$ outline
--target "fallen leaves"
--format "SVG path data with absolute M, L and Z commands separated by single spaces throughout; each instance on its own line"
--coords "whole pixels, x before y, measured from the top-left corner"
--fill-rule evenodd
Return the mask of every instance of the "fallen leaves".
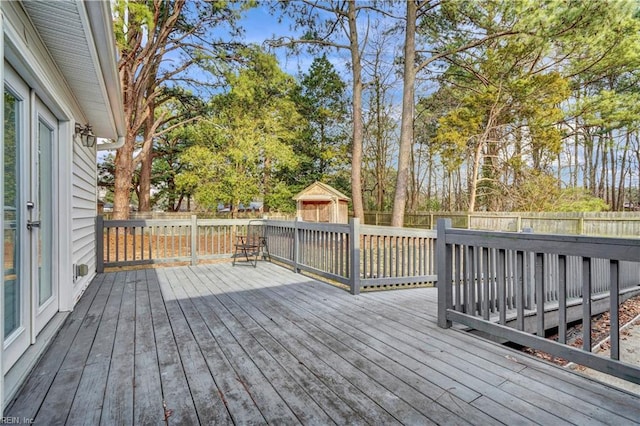
M 599 344 L 602 350 L 610 349 L 611 345 L 607 339 L 610 334 L 610 312 L 606 312 L 592 317 L 591 324 L 591 340 L 594 346 Z M 640 295 L 631 298 L 622 303 L 619 308 L 619 325 L 622 326 L 631 322 L 640 315 Z M 568 329 L 567 334 L 567 344 L 574 347 L 580 348 L 583 344 L 583 337 L 582 324 L 578 324 Z M 570 361 L 555 357 L 545 352 L 526 347 L 521 350 L 537 357 L 559 365 L 566 365 Z M 621 330 L 620 335 L 621 340 L 627 340 L 630 333 L 626 330 Z M 558 334 L 547 337 L 553 341 L 558 339 Z M 633 323 L 640 324 L 640 318 Z

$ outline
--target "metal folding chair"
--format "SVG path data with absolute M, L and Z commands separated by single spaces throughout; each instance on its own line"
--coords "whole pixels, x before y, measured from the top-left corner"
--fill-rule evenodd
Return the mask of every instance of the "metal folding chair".
M 270 259 L 267 242 L 266 233 L 266 227 L 262 220 L 250 220 L 247 226 L 245 235 L 237 235 L 235 245 L 232 263 L 234 267 L 238 257 L 244 258 L 245 261 L 251 264 L 255 267 L 260 256 Z

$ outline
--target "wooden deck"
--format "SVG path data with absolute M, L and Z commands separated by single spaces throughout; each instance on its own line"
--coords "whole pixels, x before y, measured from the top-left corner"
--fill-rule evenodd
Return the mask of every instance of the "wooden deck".
M 256 266 L 221 264 L 112 273 L 97 276 L 11 406 L 5 412 L 5 416 L 33 419 L 40 424 L 135 425 L 164 424 L 165 406 L 169 424 L 430 424 L 634 424 L 640 421 L 640 397 L 614 389 L 457 330 L 436 327 L 436 289 L 426 288 L 352 295 L 347 292 L 262 261 Z

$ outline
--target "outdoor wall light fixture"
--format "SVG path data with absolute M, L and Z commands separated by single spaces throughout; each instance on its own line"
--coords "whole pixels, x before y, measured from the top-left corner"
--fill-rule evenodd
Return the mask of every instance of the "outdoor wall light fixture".
M 81 141 L 83 146 L 88 147 L 92 147 L 95 145 L 97 137 L 92 131 L 92 127 L 88 124 L 83 126 L 77 123 L 75 125 L 75 137 L 77 138 L 79 137 Z

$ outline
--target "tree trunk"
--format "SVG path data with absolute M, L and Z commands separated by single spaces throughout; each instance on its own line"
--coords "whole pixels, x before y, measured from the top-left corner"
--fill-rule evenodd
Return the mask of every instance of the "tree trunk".
M 114 191 L 114 202 L 113 219 L 118 220 L 125 220 L 129 218 L 129 208 L 134 170 L 133 154 L 135 141 L 135 134 L 127 134 L 125 144 L 121 148 L 116 151 L 115 162 Z
M 376 187 L 376 205 L 378 211 L 384 211 L 385 194 L 386 184 L 386 158 L 387 150 L 382 113 L 382 101 L 381 103 L 382 94 L 381 85 L 379 80 L 376 75 L 375 82 L 375 108 L 376 106 L 375 117 L 376 121 L 375 126 L 375 133 L 374 137 L 375 145 L 375 165 Z
M 627 132 L 625 140 L 625 144 L 621 161 L 620 170 L 620 177 L 617 192 L 617 205 L 619 210 L 624 211 L 625 193 L 625 179 L 627 171 L 627 157 L 630 147 L 630 143 L 631 137 L 630 132 L 627 128 Z
M 139 191 L 138 210 L 141 212 L 149 212 L 151 208 L 150 198 L 153 156 L 153 133 L 155 132 L 154 119 L 154 111 L 155 109 L 154 102 L 147 103 L 148 113 L 145 120 L 144 137 L 144 141 L 140 155 L 141 163 L 139 186 Z
M 151 211 L 150 193 L 151 189 L 151 177 L 153 157 L 152 152 L 144 152 L 144 156 L 142 159 L 141 164 L 139 186 L 139 191 L 138 210 L 141 212 L 147 212 Z
M 364 223 L 364 211 L 362 189 L 362 169 L 363 147 L 363 128 L 362 105 L 362 70 L 357 31 L 356 20 L 356 5 L 354 1 L 350 1 L 348 8 L 348 15 L 350 38 L 350 49 L 352 62 L 353 80 L 352 88 L 353 90 L 353 123 L 352 146 L 352 171 L 351 175 L 352 199 L 354 213 L 354 217 L 359 219 L 361 223 Z
M 413 0 L 407 1 L 407 15 L 404 54 L 404 72 L 402 109 L 400 142 L 398 162 L 398 169 L 392 214 L 392 221 L 391 225 L 397 227 L 402 227 L 404 223 L 404 215 L 406 204 L 411 150 L 413 142 L 414 97 L 415 85 L 415 41 L 417 6 Z
M 475 208 L 477 192 L 478 180 L 478 176 L 482 154 L 483 143 L 479 143 L 476 148 L 469 186 L 469 201 L 468 212 L 474 212 Z
M 263 209 L 264 213 L 270 213 L 270 207 L 267 201 L 271 193 L 271 167 L 272 161 L 268 156 L 264 158 L 263 184 L 263 190 L 264 200 Z M 246 201 L 251 201 L 250 199 Z

